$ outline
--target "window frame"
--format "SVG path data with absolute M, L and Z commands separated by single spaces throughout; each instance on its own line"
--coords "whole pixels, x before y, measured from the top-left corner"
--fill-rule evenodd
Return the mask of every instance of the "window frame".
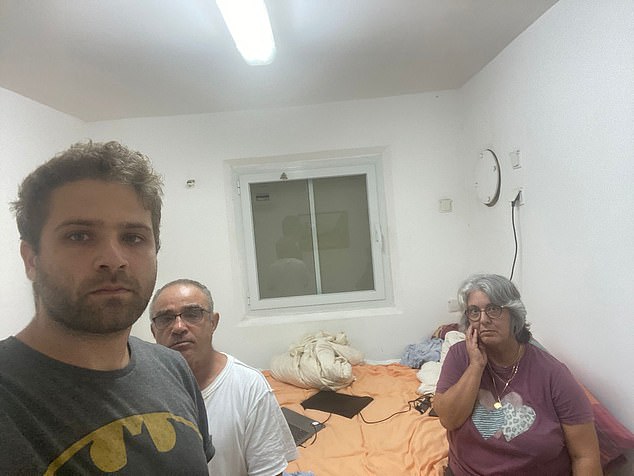
M 326 157 L 319 154 L 272 158 L 264 162 L 260 159 L 255 163 L 239 164 L 232 167 L 232 176 L 237 194 L 236 215 L 236 228 L 243 258 L 243 273 L 242 280 L 245 287 L 247 316 L 252 317 L 274 313 L 301 313 L 320 312 L 330 308 L 349 309 L 384 307 L 391 304 L 391 283 L 388 247 L 385 239 L 387 226 L 386 221 L 382 165 L 383 151 L 330 152 Z M 283 172 L 289 181 L 365 174 L 369 224 L 371 235 L 372 261 L 374 280 L 374 290 L 260 299 L 259 291 L 257 263 L 250 184 L 280 181 Z

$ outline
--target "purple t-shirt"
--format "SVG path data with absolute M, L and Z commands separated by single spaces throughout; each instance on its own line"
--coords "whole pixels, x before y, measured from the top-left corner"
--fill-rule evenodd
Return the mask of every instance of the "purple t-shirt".
M 491 372 L 488 367 L 484 370 L 480 384 L 480 390 L 472 413 L 462 426 L 447 433 L 449 444 L 449 465 L 454 475 L 570 475 L 571 465 L 561 424 L 583 424 L 593 420 L 592 408 L 584 392 L 565 365 L 546 352 L 528 343 L 525 352 L 519 363 L 517 373 L 503 393 L 504 383 L 496 379 L 497 392 L 493 385 Z M 455 384 L 463 374 L 469 363 L 465 341 L 452 345 L 445 359 L 436 389 L 437 393 L 442 393 Z M 499 391 L 502 407 L 498 409 L 493 407 Z M 498 374 L 502 374 L 504 369 L 493 367 Z

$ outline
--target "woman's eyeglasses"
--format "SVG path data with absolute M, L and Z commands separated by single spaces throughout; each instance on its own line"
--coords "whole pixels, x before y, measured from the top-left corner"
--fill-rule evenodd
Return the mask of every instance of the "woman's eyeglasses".
M 474 306 L 470 306 L 465 310 L 464 314 L 470 321 L 475 322 L 479 321 L 481 317 L 481 313 L 484 312 L 489 318 L 494 319 L 498 319 L 501 317 L 504 307 L 493 304 L 489 304 L 483 309 L 478 308 L 480 307 Z
M 201 322 L 204 316 L 204 313 L 211 313 L 211 311 L 198 307 L 190 307 L 177 314 L 173 313 L 166 313 L 160 314 L 152 318 L 152 321 L 158 330 L 163 330 L 172 325 L 175 321 L 178 316 L 184 321 L 190 324 L 197 324 Z

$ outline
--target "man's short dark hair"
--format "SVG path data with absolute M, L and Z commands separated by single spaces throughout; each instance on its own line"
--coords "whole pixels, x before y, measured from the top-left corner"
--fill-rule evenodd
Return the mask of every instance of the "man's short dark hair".
M 38 253 L 42 229 L 48 217 L 50 196 L 53 191 L 63 185 L 76 181 L 90 179 L 132 186 L 143 205 L 151 214 L 156 251 L 160 246 L 160 227 L 162 200 L 162 179 L 153 169 L 150 161 L 145 155 L 130 149 L 115 141 L 100 143 L 90 141 L 85 143 L 76 143 L 40 166 L 25 178 L 19 189 L 18 199 L 10 204 L 16 215 L 17 224 L 21 239 L 28 242 Z

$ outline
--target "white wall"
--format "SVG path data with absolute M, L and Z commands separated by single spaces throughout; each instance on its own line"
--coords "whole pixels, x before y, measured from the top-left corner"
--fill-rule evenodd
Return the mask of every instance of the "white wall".
M 456 139 L 459 135 L 459 93 L 454 91 L 366 101 L 346 102 L 319 106 L 262 111 L 117 121 L 89 125 L 90 135 L 96 139 L 116 138 L 149 154 L 157 167 L 165 176 L 165 202 L 158 284 L 183 276 L 200 280 L 210 286 L 222 319 L 214 341 L 217 346 L 256 366 L 267 367 L 272 356 L 283 352 L 306 333 L 324 329 L 330 332 L 346 331 L 354 346 L 364 351 L 369 359 L 382 359 L 400 356 L 405 346 L 429 335 L 440 324 L 447 321 L 447 298 L 454 296 L 456 284 L 466 271 L 464 245 L 466 196 Z M 245 294 L 240 275 L 240 252 L 236 245 L 230 187 L 226 175 L 226 161 L 231 159 L 301 153 L 324 150 L 360 148 L 387 145 L 386 175 L 389 221 L 388 239 L 392 250 L 397 310 L 385 315 L 350 319 L 250 327 L 239 326 L 245 314 Z M 449 214 L 438 213 L 438 199 L 445 196 L 454 198 L 457 212 Z M 146 316 L 134 329 L 135 334 L 151 339 Z M 189 177 L 196 179 L 196 188 L 188 189 L 184 184 Z
M 185 275 L 209 284 L 223 318 L 216 340 L 217 346 L 255 365 L 267 368 L 271 356 L 282 352 L 307 332 L 322 330 L 347 332 L 353 344 L 373 360 L 400 356 L 405 345 L 429 335 L 447 317 L 446 300 L 454 295 L 456 283 L 465 273 L 464 232 L 466 201 L 457 142 L 460 124 L 459 93 L 454 91 L 311 107 L 225 114 L 144 119 L 85 124 L 3 89 L 2 111 L 6 111 L 1 150 L 7 203 L 16 197 L 18 183 L 37 165 L 84 136 L 99 140 L 117 139 L 148 154 L 165 178 L 165 202 L 158 284 Z M 239 327 L 244 315 L 244 292 L 239 271 L 240 253 L 235 244 L 231 198 L 226 177 L 226 159 L 374 146 L 387 146 L 385 173 L 388 202 L 388 239 L 392 252 L 397 309 L 385 315 L 354 319 L 259 327 Z M 3 247 L 3 300 L 12 310 L 12 318 L 0 320 L 0 336 L 14 334 L 26 324 L 33 313 L 30 283 L 26 280 L 18 254 L 18 237 L 13 216 L 5 209 L 0 216 L 0 229 L 7 246 Z M 456 213 L 438 213 L 438 198 L 453 197 Z M 134 333 L 152 341 L 145 316 L 135 327 Z M 196 178 L 197 186 L 191 190 L 184 186 L 187 178 Z
M 5 311 L 0 319 L 0 338 L 16 333 L 28 323 L 33 315 L 33 301 L 30 283 L 25 275 L 19 253 L 19 236 L 14 216 L 9 207 L 9 203 L 17 198 L 18 184 L 38 165 L 83 137 L 83 122 L 4 89 L 0 88 L 0 271 L 1 306 Z
M 630 429 L 634 429 L 634 414 L 630 401 L 634 391 L 630 367 L 634 356 L 627 338 L 632 336 L 634 241 L 633 141 L 634 96 L 634 4 L 628 0 L 606 2 L 561 0 L 461 90 L 291 109 L 119 121 L 85 124 L 0 89 L 2 192 L 5 203 L 15 197 L 16 184 L 37 164 L 84 135 L 98 140 L 118 139 L 147 153 L 166 177 L 163 244 L 159 257 L 159 283 L 185 275 L 209 284 L 223 318 L 216 339 L 217 346 L 254 365 L 266 368 L 269 358 L 310 330 L 346 331 L 354 345 L 373 359 L 398 357 L 405 345 L 428 335 L 446 316 L 446 302 L 467 272 L 488 271 L 509 275 L 513 249 L 508 200 L 511 188 L 524 184 L 528 203 L 519 212 L 522 256 L 516 273 L 536 336 L 572 369 Z M 392 253 L 397 312 L 387 316 L 264 327 L 239 327 L 244 309 L 225 163 L 228 159 L 387 145 L 388 238 Z M 14 333 L 27 322 L 32 312 L 30 289 L 19 260 L 14 220 L 4 207 L 0 212 L 3 305 L 12 312 L 0 320 L 0 337 Z M 492 147 L 502 159 L 503 189 L 502 203 L 490 209 L 476 203 L 471 184 L 474 164 L 482 147 Z M 507 152 L 520 148 L 524 167 L 513 172 L 509 167 Z M 455 210 L 451 215 L 437 212 L 440 197 L 453 197 Z M 134 332 L 150 339 L 145 315 Z M 187 178 L 196 178 L 197 188 L 185 188 Z
M 508 276 L 513 252 L 509 199 L 514 186 L 526 186 L 526 205 L 520 209 L 519 223 L 523 248 L 517 276 L 535 336 L 569 367 L 630 429 L 634 429 L 634 382 L 632 375 L 634 324 L 634 212 L 634 4 L 631 0 L 593 1 L 560 0 L 463 88 L 466 106 L 464 151 L 473 164 L 477 149 L 491 145 L 501 159 L 504 203 L 491 209 L 473 203 L 469 223 L 473 239 L 471 269 L 498 272 Z M 508 153 L 520 148 L 523 168 L 511 170 Z

